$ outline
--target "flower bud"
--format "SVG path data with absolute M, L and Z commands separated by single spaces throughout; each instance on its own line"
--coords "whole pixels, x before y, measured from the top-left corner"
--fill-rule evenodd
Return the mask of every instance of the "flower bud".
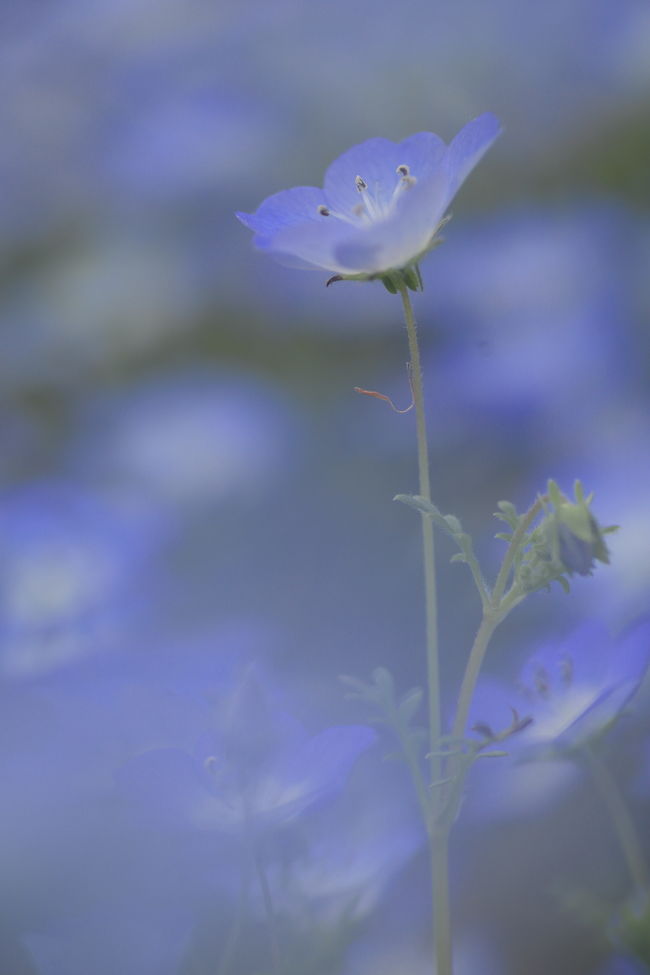
M 575 502 L 569 501 L 559 490 L 554 482 L 549 482 L 549 495 L 555 509 L 547 516 L 546 525 L 547 541 L 554 561 L 560 565 L 563 571 L 569 574 L 590 575 L 595 567 L 595 560 L 609 564 L 609 554 L 604 539 L 605 529 L 601 528 L 590 509 L 591 496 L 585 498 L 579 481 L 575 483 Z

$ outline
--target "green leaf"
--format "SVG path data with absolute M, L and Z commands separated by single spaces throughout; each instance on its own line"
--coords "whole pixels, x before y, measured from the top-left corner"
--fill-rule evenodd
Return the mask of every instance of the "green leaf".
M 367 684 L 359 679 L 348 675 L 339 675 L 339 681 L 346 686 L 359 691 L 365 691 L 369 688 Z
M 414 687 L 403 696 L 398 705 L 398 713 L 405 725 L 408 725 L 418 710 L 423 698 L 423 693 L 422 689 L 418 687 Z
M 400 494 L 395 496 L 393 500 L 398 501 L 416 509 L 422 514 L 429 516 L 437 527 L 446 533 L 447 535 L 456 540 L 457 536 L 457 532 L 450 527 L 447 519 L 455 516 L 449 516 L 445 517 L 434 504 L 424 497 L 417 495 L 406 495 Z
M 385 667 L 379 667 L 372 671 L 372 678 L 375 685 L 383 694 L 386 700 L 392 700 L 394 696 L 394 681 L 390 672 Z

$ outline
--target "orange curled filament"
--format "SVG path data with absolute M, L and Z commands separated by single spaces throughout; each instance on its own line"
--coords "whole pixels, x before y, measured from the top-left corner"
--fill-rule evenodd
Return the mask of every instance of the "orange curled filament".
M 409 406 L 404 409 L 400 409 L 396 407 L 392 399 L 387 395 L 377 391 L 365 389 L 360 387 L 353 387 L 354 392 L 376 398 L 388 402 L 394 412 L 401 414 L 407 413 L 413 409 L 414 405 L 414 399 L 410 363 L 407 367 L 409 381 L 409 385 L 411 390 L 411 401 Z

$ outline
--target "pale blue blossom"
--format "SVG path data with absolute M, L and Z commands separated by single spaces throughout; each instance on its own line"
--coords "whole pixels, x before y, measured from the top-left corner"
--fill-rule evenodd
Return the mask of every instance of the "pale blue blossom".
M 627 711 L 645 678 L 650 660 L 650 622 L 645 618 L 614 641 L 600 624 L 585 623 L 559 644 L 554 641 L 540 648 L 527 662 L 516 681 L 509 686 L 501 680 L 485 676 L 479 682 L 470 717 L 470 725 L 475 733 L 488 740 L 518 723 L 522 728 L 507 739 L 507 748 L 510 758 L 491 763 L 488 769 L 477 766 L 469 790 L 469 808 L 482 815 L 513 816 L 539 810 L 557 798 L 575 779 L 581 753 L 595 743 Z
M 237 217 L 255 233 L 254 243 L 260 249 L 268 252 L 282 263 L 305 269 L 325 270 L 347 278 L 370 278 L 414 265 L 435 245 L 436 237 L 450 202 L 468 175 L 500 133 L 500 124 L 493 114 L 485 113 L 467 124 L 448 145 L 434 133 L 420 132 L 398 143 L 382 138 L 374 138 L 351 148 L 332 163 L 325 174 L 324 188 L 301 186 L 277 193 L 265 200 L 254 214 L 238 212 Z

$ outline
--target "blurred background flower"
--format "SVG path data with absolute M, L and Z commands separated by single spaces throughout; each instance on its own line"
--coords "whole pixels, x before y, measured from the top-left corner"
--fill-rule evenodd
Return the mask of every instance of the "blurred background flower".
M 327 164 L 345 149 L 375 135 L 397 140 L 426 129 L 449 139 L 473 116 L 494 111 L 506 130 L 456 202 L 444 245 L 424 263 L 425 293 L 415 296 L 426 366 L 435 501 L 462 518 L 488 567 L 497 565 L 502 548 L 492 537 L 491 513 L 501 497 L 525 508 L 550 477 L 595 490 L 599 521 L 623 527 L 608 539 L 613 565 L 573 584 L 573 595 L 537 593 L 503 625 L 486 666 L 496 678 L 587 616 L 615 632 L 648 608 L 650 315 L 647 161 L 650 144 L 650 16 L 646 0 L 492 1 L 318 4 L 183 0 L 66 0 L 46 7 L 29 0 L 3 12 L 0 42 L 0 268 L 3 353 L 0 359 L 0 692 L 7 724 L 0 755 L 9 810 L 0 831 L 7 857 L 0 923 L 0 969 L 14 975 L 74 975 L 89 972 L 189 975 L 191 951 L 210 961 L 234 914 L 233 895 L 206 879 L 205 864 L 226 863 L 224 847 L 150 839 L 115 797 L 115 772 L 155 748 L 194 754 L 209 689 L 243 658 L 255 661 L 290 698 L 308 737 L 361 720 L 342 695 L 335 677 L 388 665 L 405 688 L 422 682 L 422 619 L 419 542 L 415 514 L 389 499 L 415 489 L 414 419 L 351 392 L 359 384 L 409 404 L 406 342 L 398 303 L 378 284 L 324 286 L 324 274 L 297 274 L 255 253 L 233 214 L 288 186 L 318 183 Z M 616 895 L 625 884 L 616 856 L 579 785 L 535 819 L 459 824 L 454 892 L 466 970 L 587 975 L 604 959 L 601 944 L 559 907 L 556 888 L 582 878 Z M 311 827 L 312 861 L 287 852 L 295 871 L 272 874 L 287 904 L 320 902 L 309 938 L 354 894 L 361 908 L 340 955 L 312 952 L 315 975 L 382 969 L 371 948 L 398 903 L 396 965 L 417 970 L 428 949 L 425 863 L 406 793 L 366 771 Z M 448 568 L 441 544 L 443 678 L 450 703 L 479 614 L 461 565 Z M 646 718 L 641 708 L 637 721 L 616 731 L 621 783 L 636 783 L 637 816 L 647 814 Z M 253 923 L 251 952 L 267 942 Z

